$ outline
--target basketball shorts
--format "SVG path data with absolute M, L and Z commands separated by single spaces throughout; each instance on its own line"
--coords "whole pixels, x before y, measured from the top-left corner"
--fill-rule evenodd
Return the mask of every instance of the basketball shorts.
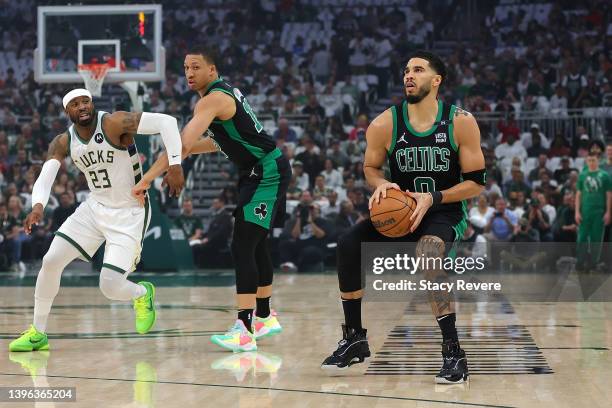
M 279 149 L 275 149 L 260 160 L 252 169 L 241 171 L 238 186 L 238 204 L 233 216 L 242 216 L 244 220 L 258 225 L 266 229 L 277 227 L 283 227 L 286 216 L 286 194 L 291 177 L 291 168 L 288 161 Z
M 89 262 L 101 245 L 106 241 L 103 266 L 121 273 L 132 272 L 139 262 L 145 233 L 148 227 L 151 217 L 150 203 L 147 199 L 144 207 L 110 208 L 101 204 L 90 196 L 87 200 L 80 204 L 73 214 L 65 221 L 55 233 L 57 237 L 64 239 L 74 246 L 81 254 L 80 258 Z
M 370 219 L 363 220 L 355 225 L 339 238 L 337 250 L 337 263 L 340 291 L 345 292 L 351 292 L 364 288 L 364 283 L 361 273 L 361 244 L 365 242 L 416 242 L 425 235 L 431 235 L 441 238 L 446 244 L 447 255 L 453 248 L 453 243 L 462 239 L 464 231 L 467 227 L 467 218 L 460 212 L 434 212 L 426 214 L 415 231 L 402 237 L 392 238 L 384 236 L 375 229 Z

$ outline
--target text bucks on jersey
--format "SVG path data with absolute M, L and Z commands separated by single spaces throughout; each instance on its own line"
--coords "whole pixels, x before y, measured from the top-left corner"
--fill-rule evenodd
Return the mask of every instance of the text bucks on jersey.
M 87 142 L 80 138 L 73 125 L 68 130 L 70 138 L 70 156 L 77 167 L 86 177 L 91 196 L 97 201 L 106 206 L 112 208 L 134 207 L 139 205 L 137 200 L 131 194 L 131 189 L 142 177 L 142 171 L 137 150 L 135 144 L 128 147 L 117 146 L 111 143 L 104 133 L 102 126 L 103 118 L 107 113 L 100 110 L 98 114 L 97 126 L 92 138 Z

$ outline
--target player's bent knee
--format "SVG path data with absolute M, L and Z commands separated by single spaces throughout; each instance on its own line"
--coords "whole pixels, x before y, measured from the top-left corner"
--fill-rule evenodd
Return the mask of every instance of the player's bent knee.
M 424 235 L 418 240 L 416 248 L 416 253 L 417 257 L 425 257 L 440 258 L 444 257 L 446 249 L 446 245 L 444 241 L 439 237 L 434 235 Z
M 110 270 L 106 268 L 102 268 L 99 282 L 99 286 L 101 291 L 105 297 L 111 300 L 126 300 L 126 295 L 129 300 L 130 296 L 130 292 L 126 294 L 124 288 L 126 279 L 123 274 Z

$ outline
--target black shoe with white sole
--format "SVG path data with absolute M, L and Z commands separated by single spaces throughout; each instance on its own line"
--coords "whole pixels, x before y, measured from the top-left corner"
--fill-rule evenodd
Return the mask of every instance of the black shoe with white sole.
M 468 377 L 468 370 L 467 359 L 464 351 L 459 347 L 459 342 L 450 340 L 447 340 L 442 343 L 443 366 L 434 381 L 438 384 L 458 384 L 467 381 Z
M 366 336 L 368 330 L 364 329 L 358 330 L 342 325 L 343 339 L 338 343 L 338 347 L 331 356 L 327 357 L 320 367 L 325 370 L 344 370 L 354 364 L 361 363 L 370 357 L 371 354 Z

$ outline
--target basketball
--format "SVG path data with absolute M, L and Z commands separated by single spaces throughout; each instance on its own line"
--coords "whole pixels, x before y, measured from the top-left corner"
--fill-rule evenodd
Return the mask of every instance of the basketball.
M 416 201 L 405 193 L 394 189 L 388 189 L 386 198 L 381 198 L 379 203 L 373 202 L 370 217 L 374 226 L 380 234 L 392 238 L 401 237 L 407 234 L 412 224 L 410 217 L 416 207 Z

